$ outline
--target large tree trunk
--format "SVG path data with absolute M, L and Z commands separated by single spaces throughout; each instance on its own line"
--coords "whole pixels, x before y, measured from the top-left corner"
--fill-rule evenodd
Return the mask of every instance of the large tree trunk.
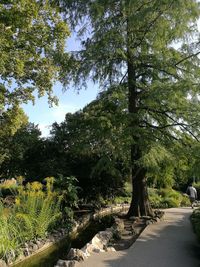
M 129 108 L 130 120 L 130 127 L 132 135 L 131 156 L 131 164 L 132 186 L 132 199 L 130 207 L 127 215 L 128 217 L 133 216 L 137 216 L 152 215 L 152 210 L 149 203 L 147 188 L 146 181 L 145 177 L 146 171 L 145 169 L 138 165 L 138 161 L 141 157 L 141 153 L 139 144 L 142 143 L 140 139 L 139 133 L 138 131 L 139 127 L 139 123 L 138 104 L 139 102 L 136 83 L 136 67 L 133 61 L 134 56 L 133 53 L 134 49 L 132 48 L 133 42 L 132 34 L 129 30 L 129 22 L 127 18 L 127 62 L 128 84 L 129 95 L 128 97 L 129 105 L 128 110 Z
M 153 214 L 149 201 L 147 188 L 145 174 L 145 170 L 142 168 L 138 168 L 138 170 L 134 170 L 134 173 L 132 173 L 132 198 L 129 210 L 127 214 L 127 217 L 136 216 L 138 217 L 143 216 L 152 216 Z

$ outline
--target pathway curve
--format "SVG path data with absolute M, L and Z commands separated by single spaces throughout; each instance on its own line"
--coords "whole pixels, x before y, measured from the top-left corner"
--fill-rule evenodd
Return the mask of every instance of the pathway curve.
M 147 226 L 135 243 L 130 248 L 126 250 L 114 252 L 107 252 L 91 255 L 85 262 L 78 263 L 77 267 L 200 267 L 200 247 L 194 234 L 190 223 L 189 218 L 192 212 L 191 208 L 174 208 L 165 210 L 164 220 L 160 222 Z

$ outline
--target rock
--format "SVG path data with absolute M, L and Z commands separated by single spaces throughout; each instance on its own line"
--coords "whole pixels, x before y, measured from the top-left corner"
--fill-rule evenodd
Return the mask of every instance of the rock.
M 107 247 L 106 251 L 109 252 L 115 252 L 116 251 L 115 248 L 110 246 L 111 247 Z
M 7 265 L 5 261 L 1 260 L 0 261 L 0 267 L 7 267 Z
M 21 252 L 17 258 L 17 261 L 21 261 L 25 259 L 24 253 L 23 255 Z M 1 265 L 0 264 L 0 266 L 1 266 Z
M 71 248 L 67 256 L 67 259 L 70 260 L 82 261 L 86 259 L 87 258 L 83 251 L 78 249 L 72 248 Z
M 56 238 L 54 236 L 50 236 L 48 239 L 48 241 L 52 242 L 56 241 Z
M 90 256 L 90 254 L 88 250 L 87 251 L 88 244 L 86 244 L 81 250 L 82 252 L 83 250 L 83 252 L 86 257 L 86 258 Z
M 65 260 L 60 260 L 62 259 L 58 260 L 57 265 L 57 266 L 62 267 L 66 266 L 65 265 Z
M 26 242 L 25 241 L 24 245 L 27 249 L 29 246 L 30 245 Z
M 132 221 L 136 221 L 140 218 L 138 217 L 132 216 L 128 219 Z
M 86 257 L 90 256 L 90 254 L 94 252 L 94 250 L 98 247 L 96 247 L 92 244 L 91 243 L 87 243 L 82 249 L 83 253 L 87 256 Z
M 104 250 L 103 249 L 104 244 L 101 242 L 101 241 L 98 235 L 99 234 L 95 235 L 92 239 L 90 243 L 96 248 Z
M 38 240 L 36 241 L 36 245 L 37 245 L 39 249 L 43 246 L 44 242 L 40 241 L 42 240 Z
M 113 227 L 114 228 L 118 231 L 121 232 L 124 230 L 124 221 L 122 219 L 116 218 L 115 219 L 115 223 Z
M 140 229 L 135 228 L 135 226 L 132 226 L 132 235 L 138 235 L 140 233 Z
M 151 220 L 147 220 L 145 223 L 147 224 L 145 225 L 149 225 L 153 223 L 152 222 Z
M 38 247 L 37 244 L 33 244 L 32 249 L 32 250 L 34 253 L 37 249 L 38 251 Z
M 30 255 L 29 248 L 25 248 L 24 251 L 24 256 L 29 256 Z
M 109 241 L 112 237 L 113 236 L 113 232 L 111 231 L 102 231 L 100 232 L 96 235 L 100 240 L 103 245 L 107 245 Z
M 86 257 L 90 256 L 91 253 L 97 253 L 104 252 L 108 244 L 110 239 L 112 238 L 113 234 L 112 229 L 110 229 L 108 230 L 99 232 L 99 233 L 94 236 L 92 240 L 88 243 L 81 249 L 84 253 Z
M 101 249 L 94 247 L 93 250 L 94 253 L 98 253 L 103 252 Z

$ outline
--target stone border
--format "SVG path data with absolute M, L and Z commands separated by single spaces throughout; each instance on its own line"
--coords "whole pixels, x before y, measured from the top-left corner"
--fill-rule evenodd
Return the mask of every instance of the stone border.
M 58 260 L 56 265 L 53 267 L 75 267 L 78 262 L 83 261 L 89 257 L 92 253 L 98 253 L 112 251 L 116 251 L 114 247 L 113 247 L 109 244 L 112 239 L 114 235 L 114 234 L 119 233 L 124 229 L 124 224 L 123 220 L 116 218 L 115 217 L 115 222 L 111 228 L 107 228 L 105 231 L 101 231 L 96 234 L 89 243 L 86 244 L 83 248 L 79 249 L 75 248 L 71 248 L 67 256 L 67 260 L 61 260 L 63 259 Z
M 23 250 L 23 254 L 19 255 L 19 256 L 14 262 L 10 261 L 9 264 L 10 267 L 14 267 L 15 265 L 20 263 L 28 259 L 33 256 L 37 255 L 37 254 L 46 250 L 57 243 L 68 237 L 73 236 L 73 237 L 77 235 L 79 231 L 83 230 L 88 224 L 91 220 L 95 220 L 99 218 L 103 217 L 107 215 L 122 212 L 124 212 L 128 210 L 130 205 L 128 204 L 117 204 L 119 205 L 103 208 L 99 210 L 94 213 L 91 212 L 90 214 L 84 215 L 81 217 L 76 221 L 74 221 L 71 231 L 69 233 L 68 229 L 62 228 L 58 230 L 52 231 L 54 232 L 45 239 L 41 239 L 41 238 L 35 241 L 26 242 L 24 245 Z

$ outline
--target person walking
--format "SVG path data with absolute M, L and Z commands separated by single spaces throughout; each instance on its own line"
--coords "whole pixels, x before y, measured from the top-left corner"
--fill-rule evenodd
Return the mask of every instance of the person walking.
M 197 192 L 195 188 L 195 186 L 194 188 L 192 184 L 193 183 L 189 184 L 188 189 L 187 187 L 186 193 L 189 197 L 192 209 L 194 208 L 194 204 L 196 199 L 197 199 Z

